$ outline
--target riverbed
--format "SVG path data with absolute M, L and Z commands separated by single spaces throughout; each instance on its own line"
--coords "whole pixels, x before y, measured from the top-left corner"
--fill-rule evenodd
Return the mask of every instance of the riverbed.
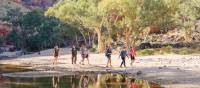
M 56 65 L 52 65 L 52 49 L 44 51 L 42 51 L 40 55 L 37 53 L 29 55 L 22 56 L 17 58 L 6 60 L 0 60 L 0 64 L 6 64 L 23 65 L 27 66 L 23 68 L 30 69 L 34 70 L 33 71 L 23 72 L 19 72 L 5 73 L 1 74 L 5 77 L 28 77 L 33 78 L 38 77 L 36 78 L 50 77 L 51 80 L 54 75 L 60 76 L 66 76 L 67 73 L 79 73 L 86 72 L 92 73 L 96 75 L 101 74 L 113 73 L 118 74 L 124 74 L 122 75 L 130 76 L 135 79 L 142 80 L 143 80 L 161 85 L 162 87 L 169 88 L 200 88 L 200 55 L 171 55 L 173 54 L 165 55 L 160 55 L 148 56 L 136 57 L 136 60 L 133 65 L 134 66 L 130 66 L 130 59 L 127 58 L 126 62 L 128 67 L 124 68 L 120 68 L 119 66 L 122 60 L 118 58 L 118 55 L 113 55 L 112 58 L 112 63 L 113 67 L 109 67 L 109 68 L 106 67 L 106 63 L 107 59 L 105 58 L 104 54 L 99 54 L 91 53 L 90 56 L 90 64 L 85 63 L 85 65 L 77 64 L 71 64 L 71 58 L 70 49 L 63 48 L 65 49 L 61 49 L 61 55 L 59 58 L 59 63 Z M 78 63 L 81 59 L 80 55 L 78 55 Z

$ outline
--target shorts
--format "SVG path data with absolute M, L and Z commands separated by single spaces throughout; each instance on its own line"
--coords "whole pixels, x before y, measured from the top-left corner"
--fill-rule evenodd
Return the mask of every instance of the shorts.
M 53 56 L 56 58 L 59 56 L 55 55 Z
M 72 57 L 76 57 L 78 55 L 76 54 L 72 54 Z
M 107 55 L 105 56 L 109 59 L 111 59 L 111 55 Z
M 89 55 L 87 54 L 82 54 L 83 59 L 84 58 L 88 58 Z
M 58 57 L 58 54 L 55 54 L 54 57 Z
M 131 58 L 131 60 L 135 60 L 135 56 L 130 56 Z

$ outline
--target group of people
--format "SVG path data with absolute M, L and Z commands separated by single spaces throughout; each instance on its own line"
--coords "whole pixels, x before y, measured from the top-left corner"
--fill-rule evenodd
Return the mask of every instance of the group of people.
M 82 59 L 79 63 L 79 64 L 83 64 L 84 66 L 84 62 L 86 58 L 89 65 L 89 50 L 85 47 L 87 46 L 82 45 L 80 49 Z M 77 58 L 78 50 L 73 44 L 71 52 L 72 56 L 71 60 L 73 61 L 70 63 L 75 64 L 76 64 L 77 60 Z M 59 51 L 59 47 L 56 45 L 54 48 L 54 53 L 53 57 L 54 55 L 53 64 L 57 64 L 58 63 Z
M 120 50 L 119 55 L 119 59 L 121 56 L 122 61 L 120 66 L 121 68 L 123 64 L 125 68 L 126 66 L 126 56 L 128 59 L 130 55 L 131 60 L 131 64 L 130 62 L 131 66 L 132 66 L 132 65 L 135 60 L 136 53 L 136 49 L 134 47 L 130 47 L 129 52 L 126 47 L 124 47 Z M 106 56 L 108 60 L 107 63 L 106 67 L 110 67 L 108 66 L 112 67 L 111 62 L 112 49 L 111 46 L 106 46 L 105 56 Z
M 123 47 L 120 51 L 119 55 L 119 59 L 121 56 L 122 61 L 120 67 L 122 67 L 122 64 L 125 68 L 126 66 L 126 57 L 129 58 L 129 57 L 131 58 L 131 62 L 130 65 L 132 65 L 135 60 L 136 53 L 136 49 L 134 47 L 130 47 L 130 49 L 128 49 L 125 47 Z M 89 65 L 90 64 L 89 61 L 89 50 L 85 47 L 87 46 L 82 45 L 80 49 L 80 53 L 82 58 L 82 60 L 78 63 L 84 65 L 84 62 L 86 58 Z M 106 58 L 107 56 L 107 63 L 106 67 L 110 67 L 108 66 L 112 67 L 111 61 L 113 60 L 111 58 L 112 54 L 112 50 L 111 46 L 106 46 L 105 53 Z M 77 63 L 77 55 L 78 49 L 73 45 L 71 50 L 72 58 L 71 57 L 72 62 L 70 63 L 75 64 Z M 57 64 L 58 62 L 59 52 L 59 48 L 60 47 L 56 46 L 54 48 L 54 57 L 53 64 Z

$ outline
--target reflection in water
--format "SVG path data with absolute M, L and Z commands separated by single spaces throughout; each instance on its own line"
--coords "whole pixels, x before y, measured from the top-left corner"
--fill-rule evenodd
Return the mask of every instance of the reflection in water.
M 106 82 L 105 86 L 106 84 L 106 88 L 111 88 L 111 78 L 108 78 L 104 81 Z
M 83 75 L 82 77 L 81 75 L 80 82 L 80 88 L 88 88 L 89 81 L 89 77 L 85 75 Z
M 71 83 L 72 87 L 70 88 L 77 88 L 75 87 L 76 83 L 76 75 L 72 75 L 71 78 Z
M 128 88 L 136 88 L 136 86 L 135 79 L 133 77 L 130 81 L 129 85 L 128 83 Z
M 8 86 L 2 88 L 161 88 L 161 86 L 157 84 L 153 83 L 150 83 L 144 80 L 139 80 L 126 76 L 128 75 L 118 74 L 88 74 L 86 75 L 79 75 L 61 76 L 63 77 L 55 76 L 51 77 L 33 78 L 8 78 L 6 79 L 10 81 L 9 83 L 5 83 L 1 82 L 0 85 L 3 83 L 3 84 Z
M 57 76 L 53 76 L 52 79 L 53 88 L 59 88 L 59 77 Z

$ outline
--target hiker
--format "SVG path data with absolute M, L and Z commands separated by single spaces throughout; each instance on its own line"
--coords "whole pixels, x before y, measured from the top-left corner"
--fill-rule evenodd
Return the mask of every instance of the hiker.
M 76 64 L 77 58 L 77 49 L 73 44 L 72 48 L 71 52 L 72 50 L 72 64 Z
M 131 60 L 130 66 L 131 65 L 132 67 L 133 62 L 134 64 L 136 53 L 136 49 L 133 47 L 131 47 L 129 53 Z
M 53 65 L 58 63 L 59 50 L 59 47 L 56 45 L 54 48 L 54 54 Z
M 106 56 L 108 60 L 107 63 L 106 67 L 108 67 L 109 63 L 111 68 L 112 67 L 111 62 L 111 58 L 112 50 L 110 46 L 106 46 L 105 56 Z
M 120 67 L 122 67 L 123 64 L 125 68 L 126 67 L 126 63 L 125 60 L 127 56 L 128 58 L 127 52 L 125 46 L 120 52 L 119 58 L 120 56 L 122 60 Z
M 128 88 L 136 88 L 137 87 L 135 81 L 135 79 L 131 79 L 130 84 L 129 82 Z
M 82 59 L 80 63 L 81 64 L 85 65 L 84 64 L 84 61 L 86 57 L 89 65 L 89 52 L 87 48 L 83 45 L 80 50 L 81 51 L 81 55 Z

